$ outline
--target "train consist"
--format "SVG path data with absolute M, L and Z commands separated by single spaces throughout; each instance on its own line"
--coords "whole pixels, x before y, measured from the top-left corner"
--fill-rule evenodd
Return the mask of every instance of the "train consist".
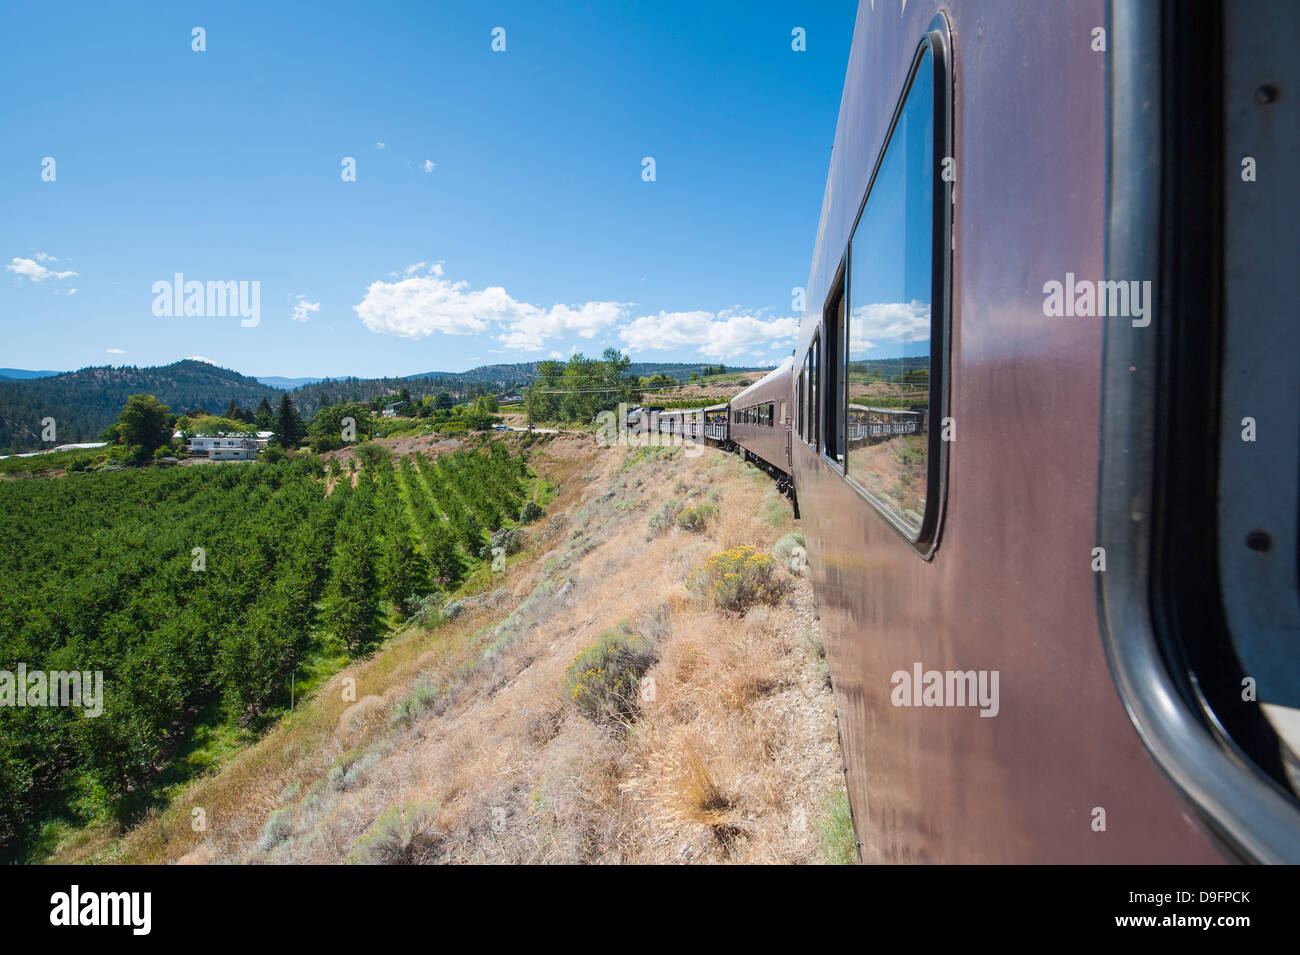
M 1240 157 L 1285 170 L 1300 147 L 1300 125 L 1277 91 L 1300 89 L 1290 38 L 1300 34 L 1300 6 L 1204 3 L 1193 18 L 1174 2 L 914 2 L 860 4 L 806 297 L 819 308 L 803 317 L 793 358 L 723 406 L 651 413 L 640 426 L 736 449 L 797 489 L 812 583 L 827 644 L 852 813 L 864 860 L 897 862 L 1123 862 L 1300 861 L 1300 603 L 1298 592 L 1300 336 L 1289 316 L 1298 291 L 1289 256 L 1300 197 L 1285 178 L 1244 177 Z M 1049 295 L 1064 285 L 1081 292 L 1064 319 Z M 1152 289 L 1141 306 L 1118 291 Z
M 637 407 L 627 412 L 627 425 L 630 431 L 714 446 L 738 452 L 773 475 L 781 491 L 794 497 L 791 471 L 791 389 L 793 360 L 789 359 L 761 379 L 738 394 L 729 402 L 691 409 L 667 410 L 651 407 Z
M 689 409 L 671 410 L 650 406 L 631 408 L 626 414 L 626 424 L 630 432 L 687 440 L 735 451 L 773 475 L 781 491 L 794 497 L 792 466 L 792 429 L 796 385 L 792 357 L 725 403 Z M 850 447 L 885 442 L 898 436 L 924 434 L 926 418 L 924 406 L 905 409 L 852 404 L 848 408 L 846 441 Z

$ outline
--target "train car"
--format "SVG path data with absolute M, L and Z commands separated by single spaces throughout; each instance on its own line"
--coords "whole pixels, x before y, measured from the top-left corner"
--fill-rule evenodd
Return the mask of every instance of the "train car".
M 654 420 L 654 431 L 662 435 L 677 436 L 683 440 L 699 441 L 703 440 L 705 428 L 705 408 L 670 410 L 658 412 Z
M 729 408 L 730 441 L 743 450 L 747 459 L 754 460 L 776 473 L 779 479 L 787 479 L 791 473 L 791 448 L 792 380 L 793 358 L 788 358 L 779 366 L 732 398 Z
M 1300 145 L 1295 113 L 1300 7 L 1290 3 L 950 2 L 860 3 L 797 343 L 792 456 L 819 615 L 825 630 L 853 818 L 865 861 L 969 863 L 1300 861 L 1297 534 L 1300 418 L 1296 272 L 1288 261 L 1299 195 L 1286 173 Z M 737 443 L 769 426 L 734 417 Z
M 849 447 L 859 444 L 883 441 L 897 435 L 924 433 L 924 410 L 904 410 L 889 408 L 878 408 L 856 404 L 849 402 L 845 426 L 845 441 Z
M 721 447 L 731 447 L 729 422 L 730 414 L 730 403 L 722 403 L 702 408 L 703 426 L 702 433 L 705 441 Z

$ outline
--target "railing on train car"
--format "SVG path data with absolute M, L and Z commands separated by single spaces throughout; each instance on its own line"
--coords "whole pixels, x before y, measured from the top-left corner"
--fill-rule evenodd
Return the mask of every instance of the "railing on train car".
M 894 436 L 918 433 L 918 423 L 914 420 L 905 420 L 886 423 L 873 422 L 868 425 L 852 422 L 847 425 L 848 440 L 852 442 L 858 442 L 871 439 L 883 439 Z

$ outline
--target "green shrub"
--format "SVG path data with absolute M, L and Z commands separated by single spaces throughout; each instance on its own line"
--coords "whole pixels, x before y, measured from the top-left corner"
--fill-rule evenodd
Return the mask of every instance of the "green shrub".
M 699 598 L 715 604 L 724 610 L 741 613 L 757 603 L 775 603 L 785 590 L 780 579 L 776 577 L 777 562 L 772 556 L 758 552 L 751 545 L 742 545 L 713 556 L 693 572 L 688 580 L 688 589 Z
M 446 598 L 441 592 L 436 592 L 419 597 L 414 603 L 408 618 L 413 624 L 429 627 L 435 626 L 443 622 L 442 606 Z
M 805 539 L 801 532 L 795 531 L 784 536 L 777 541 L 773 549 L 774 556 L 794 574 L 803 574 L 806 570 L 807 564 Z
M 683 504 L 675 498 L 671 498 L 663 502 L 656 512 L 652 515 L 647 524 L 647 540 L 651 540 L 661 535 L 673 527 L 683 508 Z
M 409 725 L 422 713 L 437 702 L 440 695 L 438 688 L 425 684 L 420 684 L 411 694 L 396 705 L 391 716 L 391 722 L 402 725 Z
M 258 839 L 258 849 L 264 852 L 272 850 L 289 836 L 292 830 L 292 807 L 286 807 L 271 811 Z
M 806 545 L 803 533 L 796 531 L 784 536 L 778 540 L 774 546 L 773 553 L 776 558 L 783 561 L 789 558 L 796 547 L 803 549 Z
M 831 864 L 853 865 L 858 863 L 858 852 L 847 793 L 842 790 L 828 800 L 825 814 L 818 824 L 819 848 L 826 861 Z
M 518 519 L 520 524 L 528 524 L 538 519 L 544 515 L 544 510 L 540 504 L 533 500 L 529 500 L 521 508 Z
M 375 752 L 362 753 L 354 749 L 341 754 L 336 760 L 328 776 L 328 786 L 336 792 L 355 790 L 363 783 L 369 770 L 379 761 L 380 755 Z
M 677 526 L 687 531 L 697 533 L 702 532 L 717 513 L 717 508 L 710 504 L 706 503 L 682 510 L 677 516 L 676 521 Z
M 358 841 L 345 860 L 349 864 L 415 864 L 426 861 L 436 848 L 440 839 L 433 826 L 440 806 L 436 800 L 412 803 L 404 807 L 393 806 L 384 812 Z
M 374 466 L 391 455 L 387 448 L 372 441 L 367 441 L 357 446 L 354 453 L 365 465 Z
M 508 555 L 517 553 L 521 546 L 521 540 L 518 531 L 510 528 L 503 528 L 491 534 L 490 542 L 481 549 L 479 556 L 485 559 L 491 559 L 494 555 L 494 550 L 499 547 Z
M 655 661 L 654 644 L 644 637 L 632 632 L 625 622 L 616 628 L 603 633 L 595 644 L 582 651 L 566 671 L 564 682 L 566 694 L 584 716 L 596 723 L 624 723 L 634 719 L 637 711 L 640 679 Z

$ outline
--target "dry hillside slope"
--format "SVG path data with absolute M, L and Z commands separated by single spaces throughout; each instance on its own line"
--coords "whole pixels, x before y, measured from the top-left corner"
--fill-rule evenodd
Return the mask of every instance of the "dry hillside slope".
M 710 449 L 693 458 L 676 449 L 597 449 L 589 436 L 562 436 L 536 450 L 529 464 L 561 488 L 546 517 L 528 529 L 525 548 L 474 594 L 447 608 L 449 618 L 433 627 L 414 626 L 338 676 L 252 748 L 189 787 L 171 806 L 121 837 L 79 846 L 78 855 L 103 861 L 265 862 L 839 862 L 851 854 L 832 701 L 809 586 L 785 561 L 765 558 L 796 523 L 770 479 L 733 455 Z M 752 566 L 771 574 L 742 613 L 722 608 L 714 600 L 734 579 L 702 584 L 691 575 L 717 554 L 748 544 L 756 553 L 732 552 L 743 574 Z M 565 678 L 576 657 L 612 631 L 628 647 Z M 596 693 L 632 663 L 618 697 Z M 662 510 L 670 498 L 684 509 L 679 519 Z

